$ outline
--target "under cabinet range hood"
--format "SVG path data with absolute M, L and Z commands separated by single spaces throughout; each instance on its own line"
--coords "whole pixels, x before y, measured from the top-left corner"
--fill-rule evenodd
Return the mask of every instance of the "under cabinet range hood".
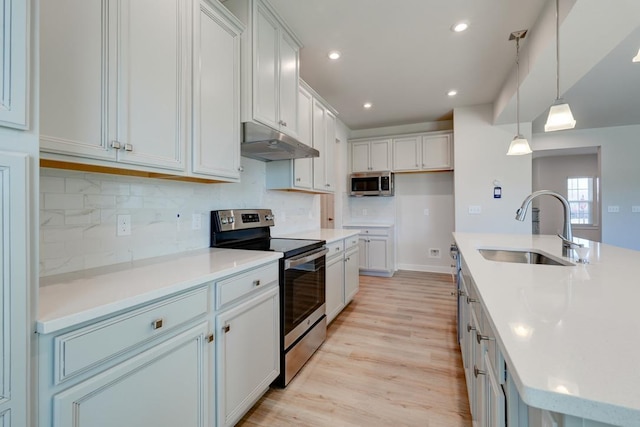
M 291 159 L 320 157 L 319 151 L 302 143 L 287 135 L 259 123 L 253 122 L 243 122 L 243 141 L 241 145 L 241 156 L 263 161 L 271 161 Z

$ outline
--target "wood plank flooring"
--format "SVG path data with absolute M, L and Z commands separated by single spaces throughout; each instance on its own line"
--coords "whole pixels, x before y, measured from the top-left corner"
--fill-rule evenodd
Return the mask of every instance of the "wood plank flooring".
M 471 421 L 460 352 L 456 339 L 456 299 L 450 293 L 455 289 L 451 275 L 403 271 L 398 271 L 392 279 L 360 275 L 360 290 L 351 304 L 329 325 L 327 339 L 302 370 L 285 389 L 271 389 L 237 425 L 242 427 L 327 426 L 364 426 L 469 427 Z

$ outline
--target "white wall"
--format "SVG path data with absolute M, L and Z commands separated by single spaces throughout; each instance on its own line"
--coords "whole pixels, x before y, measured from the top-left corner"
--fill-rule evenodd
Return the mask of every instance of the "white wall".
M 533 159 L 533 191 L 542 190 L 553 190 L 567 197 L 567 177 L 599 177 L 598 154 L 583 154 L 577 155 L 547 156 Z M 540 209 L 540 234 L 553 234 L 562 233 L 564 222 L 564 214 L 562 205 L 554 197 L 537 197 L 532 204 Z M 574 236 L 596 241 L 601 241 L 601 236 L 599 222 L 600 206 L 597 202 L 594 207 L 597 226 L 582 226 L 575 223 L 572 228 Z M 527 220 L 531 222 L 531 215 L 527 215 Z
M 406 270 L 440 272 L 447 273 L 451 271 L 450 264 L 449 247 L 452 242 L 452 234 L 454 223 L 454 185 L 453 172 L 395 174 L 396 192 L 396 224 L 397 254 L 396 258 L 398 269 Z M 429 255 L 432 249 L 438 250 L 438 255 L 434 257 Z
M 44 276 L 185 251 L 209 246 L 209 210 L 233 208 L 272 208 L 276 217 L 276 225 L 271 232 L 281 234 L 320 228 L 320 196 L 301 193 L 265 190 L 265 162 L 242 158 L 244 170 L 239 184 L 204 184 L 48 169 L 41 169 L 40 252 L 40 275 Z M 132 236 L 116 237 L 116 214 L 130 214 L 132 218 Z M 202 222 L 201 230 L 191 230 L 192 214 L 200 215 Z
M 531 191 L 532 186 L 531 175 L 531 155 L 519 156 L 506 156 L 507 149 L 516 132 L 515 124 L 511 126 L 492 126 L 493 108 L 491 104 L 454 109 L 454 151 L 455 173 L 455 230 L 467 232 L 508 233 L 531 233 L 531 224 L 514 220 L 515 214 L 522 201 Z M 493 180 L 500 180 L 502 189 L 502 199 L 493 199 Z M 520 123 L 521 133 L 530 140 L 531 123 Z M 481 214 L 473 215 L 468 213 L 469 206 L 481 206 Z
M 640 250 L 640 214 L 631 212 L 631 206 L 640 206 L 640 168 L 637 163 L 640 158 L 640 145 L 638 141 L 639 125 L 603 128 L 575 130 L 563 132 L 535 134 L 532 143 L 532 149 L 536 151 L 564 148 L 593 147 L 600 147 L 600 161 L 602 204 L 602 239 L 603 243 Z M 607 206 L 619 206 L 620 213 L 609 213 Z

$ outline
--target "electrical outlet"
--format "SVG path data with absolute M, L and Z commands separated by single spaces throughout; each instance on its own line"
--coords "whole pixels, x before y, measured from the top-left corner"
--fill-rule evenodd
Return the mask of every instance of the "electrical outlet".
M 479 205 L 470 205 L 468 208 L 468 212 L 469 214 L 476 215 L 481 214 L 481 206 Z
M 608 207 L 608 212 L 611 213 L 619 213 L 620 211 L 620 210 L 619 206 L 615 205 L 611 205 L 609 206 Z
M 440 258 L 440 249 L 436 248 L 430 248 L 428 254 L 429 257 L 432 258 Z
M 198 213 L 194 213 L 193 215 L 192 213 L 192 230 L 200 230 L 202 225 L 201 226 L 201 221 L 202 215 Z
M 632 206 L 632 213 L 640 213 L 640 206 Z
M 131 235 L 131 215 L 127 214 L 121 214 L 117 216 L 117 223 L 116 236 L 126 236 Z

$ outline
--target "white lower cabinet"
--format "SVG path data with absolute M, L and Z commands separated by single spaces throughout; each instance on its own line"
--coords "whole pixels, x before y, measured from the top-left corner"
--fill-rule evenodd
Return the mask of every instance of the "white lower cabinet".
M 326 266 L 326 309 L 327 323 L 329 323 L 345 308 L 345 271 L 344 252 L 342 248 L 343 242 L 339 240 L 338 244 L 327 245 L 329 252 L 327 255 Z
M 393 226 L 389 225 L 370 225 L 364 226 L 350 225 L 343 227 L 347 229 L 360 229 L 359 240 L 358 244 L 359 248 L 359 264 L 360 274 L 390 277 L 395 273 L 395 254 L 393 230 Z
M 205 339 L 208 329 L 208 323 L 204 321 L 196 326 L 104 372 L 53 396 L 53 426 L 91 427 L 136 426 L 172 427 L 179 426 L 204 427 L 206 423 L 206 348 Z
M 210 409 L 208 381 L 212 337 L 206 317 L 208 300 L 207 287 L 201 287 L 99 321 L 68 328 L 51 334 L 39 335 L 39 427 L 70 427 L 145 426 L 172 427 L 177 426 L 203 427 L 207 425 L 207 414 Z
M 359 255 L 358 236 L 353 236 L 326 245 L 328 251 L 326 261 L 326 309 L 327 323 L 333 321 L 340 313 L 354 298 L 359 289 L 359 270 L 358 259 Z
M 215 317 L 217 335 L 216 342 L 216 376 L 215 383 L 218 426 L 233 426 L 254 404 L 267 390 L 269 386 L 279 375 L 280 359 L 278 264 L 275 263 L 215 284 L 217 289 L 225 286 L 230 289 L 229 303 L 220 302 L 221 309 Z M 224 295 L 225 291 L 217 291 L 217 295 Z M 239 294 L 236 289 L 242 289 Z

